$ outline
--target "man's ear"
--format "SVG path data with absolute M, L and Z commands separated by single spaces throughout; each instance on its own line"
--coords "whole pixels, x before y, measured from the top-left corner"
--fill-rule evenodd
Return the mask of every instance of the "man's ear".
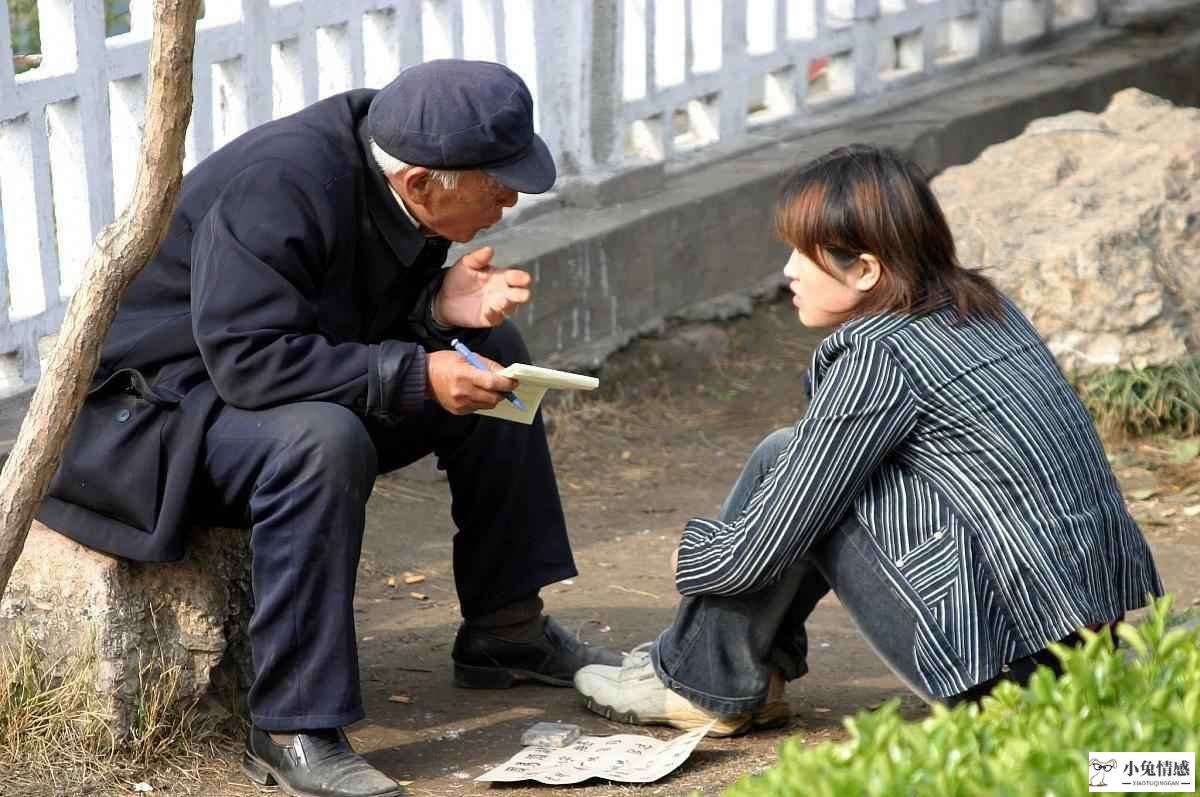
M 865 293 L 874 288 L 879 281 L 882 273 L 882 266 L 879 260 L 873 254 L 865 253 L 859 257 L 855 267 L 852 285 L 856 290 Z
M 433 186 L 430 170 L 420 166 L 411 166 L 400 174 L 392 176 L 391 181 L 400 183 L 396 187 L 401 196 L 408 201 L 415 204 L 426 205 Z

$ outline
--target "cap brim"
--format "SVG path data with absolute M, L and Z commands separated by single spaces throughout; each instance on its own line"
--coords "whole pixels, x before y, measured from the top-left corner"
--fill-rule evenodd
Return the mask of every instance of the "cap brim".
M 525 157 L 501 167 L 484 169 L 486 173 L 492 176 L 509 189 L 526 194 L 539 194 L 548 191 L 555 183 L 557 174 L 555 163 L 548 147 L 540 137 L 535 134 L 533 143 Z

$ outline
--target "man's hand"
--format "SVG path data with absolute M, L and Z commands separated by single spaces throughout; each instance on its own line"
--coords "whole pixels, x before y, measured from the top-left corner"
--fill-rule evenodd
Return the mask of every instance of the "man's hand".
M 447 326 L 478 328 L 498 326 L 520 306 L 531 299 L 532 277 L 526 272 L 515 268 L 499 269 L 492 267 L 491 260 L 494 253 L 492 247 L 484 247 L 464 256 L 449 269 L 435 301 L 436 319 Z
M 676 578 L 678 567 L 679 548 L 677 545 L 673 550 L 670 559 L 671 571 L 672 579 Z
M 477 369 L 455 351 L 435 351 L 427 354 L 427 394 L 454 415 L 465 415 L 477 410 L 494 408 L 502 398 L 502 393 L 513 390 L 519 383 L 515 380 Z M 501 370 L 503 366 L 480 355 L 481 360 L 493 371 Z

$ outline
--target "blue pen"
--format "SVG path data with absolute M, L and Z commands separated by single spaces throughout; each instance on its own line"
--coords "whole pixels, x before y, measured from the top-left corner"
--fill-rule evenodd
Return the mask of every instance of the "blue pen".
M 478 369 L 490 373 L 490 369 L 464 344 L 456 338 L 451 341 L 451 346 L 472 365 Z M 503 394 L 504 398 L 511 402 L 518 410 L 524 411 L 528 408 L 513 392 L 509 391 Z

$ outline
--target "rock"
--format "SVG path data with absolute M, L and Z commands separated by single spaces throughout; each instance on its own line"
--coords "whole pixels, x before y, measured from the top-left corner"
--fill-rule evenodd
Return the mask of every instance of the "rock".
M 0 642 L 8 642 L 19 624 L 24 624 L 49 663 L 60 670 L 82 653 L 95 652 L 94 686 L 98 694 L 106 696 L 112 731 L 123 737 L 128 731 L 138 703 L 140 677 L 144 667 L 150 678 L 176 665 L 181 669 L 176 708 L 185 708 L 211 689 L 239 691 L 248 684 L 251 671 L 246 629 L 251 611 L 248 531 L 227 529 L 196 529 L 186 560 L 176 563 L 141 563 L 113 558 L 85 548 L 35 521 L 0 606 Z
M 1200 109 L 1182 108 L 1136 89 L 1116 93 L 1103 113 L 1073 112 L 1032 122 L 1020 136 L 987 149 L 973 163 L 948 169 L 932 182 L 954 232 L 963 265 L 982 269 L 1025 310 L 1065 368 L 1140 366 L 1178 361 L 1200 344 L 1200 202 Z

